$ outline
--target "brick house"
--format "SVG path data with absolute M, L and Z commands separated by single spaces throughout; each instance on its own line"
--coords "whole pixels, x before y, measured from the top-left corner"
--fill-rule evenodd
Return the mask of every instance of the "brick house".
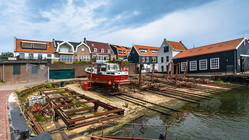
M 39 80 L 39 81 L 48 79 L 47 78 L 47 69 L 45 68 L 47 64 L 47 61 L 43 61 L 19 60 L 10 60 L 8 61 L 1 61 L 0 64 L 0 79 L 4 81 L 5 82 L 24 81 L 26 81 L 26 79 L 27 77 L 29 81 L 33 80 L 31 81 Z M 26 73 L 26 69 L 27 67 L 27 71 Z M 27 76 L 26 74 L 27 72 Z
M 81 60 L 86 61 L 90 61 L 90 57 L 91 51 L 89 46 L 88 46 L 83 42 L 79 44 L 76 48 L 74 55 L 74 60 L 79 61 L 83 61 Z
M 108 43 L 97 42 L 93 41 L 86 40 L 86 38 L 84 38 L 84 43 L 88 46 L 89 46 L 91 52 L 91 56 L 90 57 L 91 61 L 102 62 L 107 62 L 105 61 L 116 59 L 116 56 L 110 48 L 108 44 Z

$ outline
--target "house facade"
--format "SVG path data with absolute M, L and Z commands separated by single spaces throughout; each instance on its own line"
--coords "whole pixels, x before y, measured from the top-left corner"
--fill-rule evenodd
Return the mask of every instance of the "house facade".
M 44 41 L 32 40 L 22 39 L 14 38 L 15 43 L 14 41 L 15 46 L 14 51 L 14 57 L 18 57 L 18 59 L 27 59 L 44 60 L 44 59 L 48 60 L 48 63 L 51 63 L 52 60 L 55 59 L 54 48 L 53 42 L 48 41 Z
M 165 39 L 164 40 L 158 52 L 158 57 L 157 55 L 158 63 L 158 72 L 167 72 L 168 70 L 168 64 L 172 62 L 174 61 L 172 59 L 178 54 L 183 51 L 187 49 L 180 40 L 180 42 L 169 41 Z
M 243 70 L 249 70 L 249 61 L 247 57 L 249 56 L 249 41 L 245 38 L 238 38 L 240 39 L 236 39 L 209 45 L 199 47 L 186 50 L 180 53 L 172 59 L 175 64 L 178 63 L 180 64 L 179 72 L 184 74 L 184 67 L 186 63 L 187 59 L 189 61 L 188 72 L 189 73 L 216 74 L 214 73 L 221 74 L 232 74 L 240 72 Z
M 128 60 L 128 56 L 130 52 L 131 48 L 117 45 L 111 44 L 110 43 L 110 47 L 116 56 L 116 60 Z
M 108 43 L 97 42 L 93 41 L 86 40 L 86 39 L 85 37 L 84 42 L 87 46 L 89 46 L 91 52 L 90 59 L 91 61 L 96 62 L 104 62 L 115 59 L 116 57 L 115 55 L 109 46 Z
M 155 64 L 155 69 L 157 72 L 157 64 L 158 60 L 157 58 L 157 54 L 159 50 L 159 47 L 155 47 L 139 45 L 133 45 L 130 52 L 128 56 L 128 61 L 132 61 L 134 63 L 138 63 L 136 64 L 140 65 L 141 59 L 144 65 L 144 69 L 143 72 L 152 72 L 152 66 L 154 62 Z

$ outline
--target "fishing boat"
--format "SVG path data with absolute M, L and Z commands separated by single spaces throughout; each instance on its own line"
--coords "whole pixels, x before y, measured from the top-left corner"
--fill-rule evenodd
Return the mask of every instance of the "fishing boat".
M 128 80 L 128 68 L 123 68 L 121 63 L 120 65 L 116 63 L 97 63 L 91 68 L 92 67 L 87 67 L 85 70 L 87 76 L 90 81 L 96 83 L 112 85 L 113 84 L 129 84 L 130 82 L 130 80 Z

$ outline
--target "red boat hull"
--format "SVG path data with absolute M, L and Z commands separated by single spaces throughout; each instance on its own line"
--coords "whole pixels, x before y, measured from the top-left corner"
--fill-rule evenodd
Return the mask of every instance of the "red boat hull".
M 108 84 L 110 80 L 112 82 L 110 83 L 121 84 L 129 84 L 130 82 L 130 80 L 128 80 L 128 75 L 121 75 L 115 76 L 109 75 L 93 74 L 92 75 L 92 81 L 96 83 Z M 91 73 L 87 72 L 86 73 L 88 78 L 90 81 L 91 75 Z

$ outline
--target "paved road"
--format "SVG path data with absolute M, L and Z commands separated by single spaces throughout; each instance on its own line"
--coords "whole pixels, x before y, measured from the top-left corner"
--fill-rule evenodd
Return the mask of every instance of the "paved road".
M 10 135 L 10 131 L 8 119 L 7 103 L 7 100 L 8 96 L 11 91 L 12 90 L 4 90 L 0 91 L 0 102 L 1 100 L 0 105 L 0 139 L 3 140 L 11 140 Z

